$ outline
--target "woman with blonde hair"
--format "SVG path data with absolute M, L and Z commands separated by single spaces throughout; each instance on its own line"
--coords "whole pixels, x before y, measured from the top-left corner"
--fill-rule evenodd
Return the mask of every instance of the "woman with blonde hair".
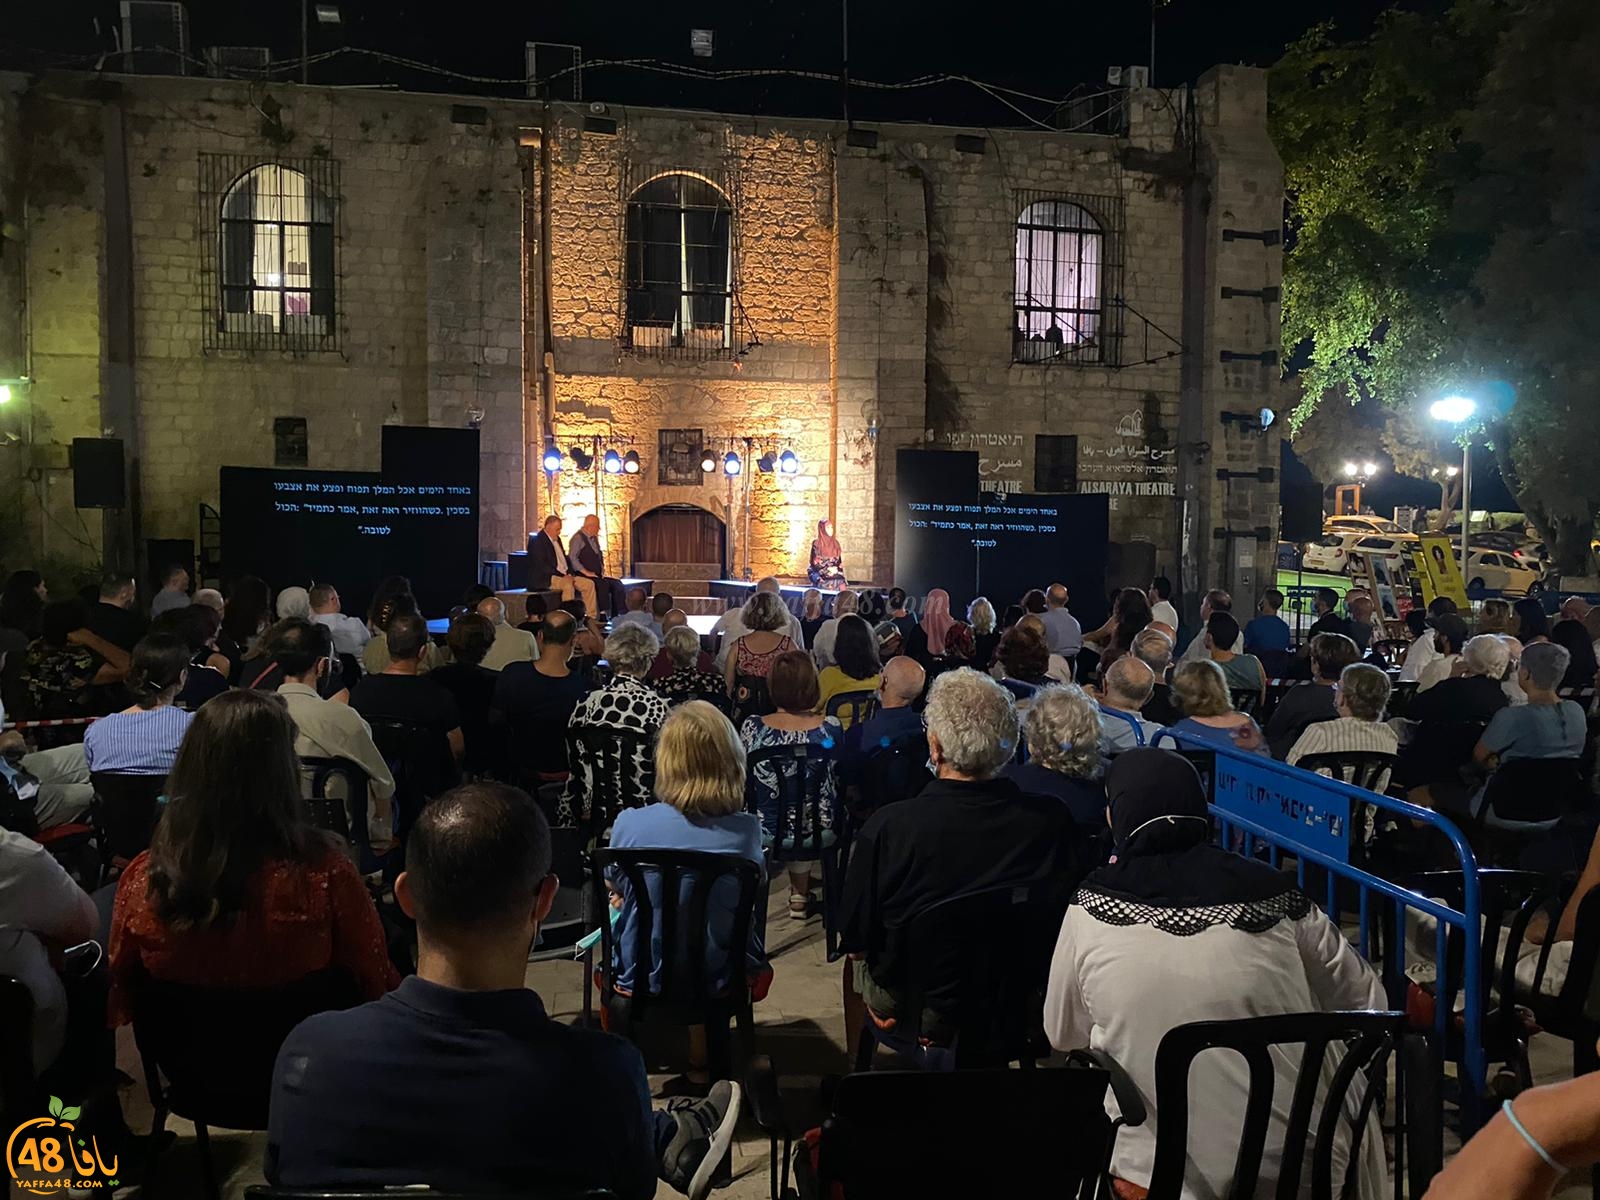
M 760 866 L 764 862 L 759 817 L 745 810 L 745 748 L 728 718 L 708 702 L 693 699 L 674 708 L 660 729 L 655 752 L 655 803 L 620 812 L 613 825 L 610 848 L 689 851 L 736 855 Z M 727 986 L 738 889 L 730 878 L 714 886 L 707 908 L 706 970 L 713 995 Z M 618 913 L 614 924 L 619 987 L 629 990 L 641 985 L 634 961 L 636 908 L 626 878 L 610 880 Z M 764 998 L 772 976 L 761 937 L 761 921 L 752 921 L 746 948 L 747 972 L 757 999 Z M 705 1028 L 691 1027 L 688 1079 L 695 1083 L 706 1082 Z M 646 876 L 655 922 L 661 922 L 662 905 L 658 875 Z M 650 965 L 650 987 L 659 987 L 660 963 Z
M 993 664 L 1001 636 L 996 611 L 987 597 L 979 596 L 970 603 L 967 610 L 967 622 L 973 632 L 974 642 L 973 667 L 981 671 L 987 671 Z
M 810 650 L 817 633 L 826 621 L 822 594 L 818 588 L 808 588 L 802 595 L 802 610 L 800 616 L 800 623 L 805 649 Z
M 1172 685 L 1173 693 L 1184 716 L 1170 727 L 1171 733 L 1236 749 L 1271 756 L 1260 729 L 1249 715 L 1234 710 L 1226 680 L 1220 665 L 1209 659 L 1181 663 L 1174 674 Z
M 1510 603 L 1502 599 L 1490 599 L 1484 601 L 1479 615 L 1478 632 L 1497 634 L 1514 634 L 1516 630 L 1516 623 L 1513 617 Z

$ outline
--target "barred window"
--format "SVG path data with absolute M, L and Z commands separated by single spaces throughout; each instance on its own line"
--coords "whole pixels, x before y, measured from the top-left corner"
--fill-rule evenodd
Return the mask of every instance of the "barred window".
M 1016 260 L 1014 344 L 1014 362 L 1041 362 L 1064 358 L 1072 361 L 1097 362 L 1105 360 L 1105 315 L 1102 273 L 1105 262 L 1105 233 L 1099 221 L 1083 206 L 1067 200 L 1041 199 L 1025 206 L 1016 224 Z
M 634 350 L 727 351 L 733 344 L 733 312 L 732 209 L 725 195 L 709 181 L 688 173 L 671 173 L 649 180 L 630 194 L 626 216 L 626 338 Z
M 290 164 L 279 162 L 250 164 L 231 156 L 210 156 L 203 165 L 204 203 L 215 228 L 208 230 L 208 348 L 319 350 L 335 348 L 336 229 L 335 214 L 337 171 L 326 159 Z

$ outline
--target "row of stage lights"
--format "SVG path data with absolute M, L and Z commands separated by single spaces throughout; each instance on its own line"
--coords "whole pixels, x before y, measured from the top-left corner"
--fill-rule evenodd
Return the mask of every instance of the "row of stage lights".
M 542 458 L 543 469 L 551 474 L 561 471 L 569 458 L 574 469 L 588 472 L 594 465 L 595 455 L 577 446 L 571 446 L 565 454 L 551 441 L 546 446 Z M 791 448 L 780 452 L 766 451 L 755 462 L 760 473 L 777 473 L 788 476 L 798 475 L 801 461 Z M 701 470 L 708 474 L 721 470 L 725 476 L 734 477 L 743 474 L 744 460 L 736 451 L 730 450 L 719 459 L 713 449 L 705 448 L 701 450 Z M 630 450 L 623 454 L 614 449 L 607 449 L 601 457 L 601 469 L 607 474 L 638 475 L 643 467 L 637 451 Z

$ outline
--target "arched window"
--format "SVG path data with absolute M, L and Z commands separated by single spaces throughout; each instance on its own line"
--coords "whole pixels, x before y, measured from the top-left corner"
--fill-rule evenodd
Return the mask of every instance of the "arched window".
M 221 328 L 226 332 L 331 334 L 334 309 L 334 223 L 331 199 L 299 170 L 276 164 L 262 164 L 244 173 L 228 188 L 221 201 L 219 240 L 221 299 Z
M 641 185 L 628 200 L 626 220 L 626 326 L 630 345 L 637 349 L 724 350 L 732 345 L 733 300 L 732 211 L 726 198 L 712 183 L 691 174 L 666 174 Z
M 1027 205 L 1017 220 L 1016 232 L 1014 361 L 1035 362 L 1064 357 L 1079 361 L 1100 361 L 1104 356 L 1104 302 L 1102 284 L 1105 239 L 1101 224 L 1081 205 L 1068 201 L 1044 199 Z

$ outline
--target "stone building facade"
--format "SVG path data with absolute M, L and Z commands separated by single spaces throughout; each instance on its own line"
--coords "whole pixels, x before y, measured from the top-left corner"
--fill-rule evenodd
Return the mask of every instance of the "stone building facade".
M 847 131 L 837 123 L 639 109 L 594 111 L 526 102 L 175 78 L 0 74 L 0 379 L 27 374 L 31 383 L 0 419 L 0 485 L 22 513 L 10 553 L 98 555 L 101 533 L 73 507 L 65 445 L 73 436 L 121 436 L 128 447 L 131 509 L 105 529 L 108 556 L 130 561 L 144 538 L 196 538 L 201 503 L 216 504 L 219 465 L 273 465 L 283 419 L 304 419 L 307 466 L 374 470 L 382 424 L 480 425 L 483 443 L 481 550 L 489 558 L 519 546 L 543 513 L 602 513 L 613 572 L 634 568 L 638 521 L 665 506 L 692 506 L 720 525 L 729 570 L 800 575 L 818 519 L 834 519 L 853 578 L 892 578 L 896 451 L 902 447 L 975 448 L 986 485 L 1004 491 L 1109 491 L 1112 535 L 1131 574 L 1159 567 L 1193 591 L 1219 583 L 1249 594 L 1269 578 L 1276 524 L 1276 436 L 1255 418 L 1276 391 L 1282 169 L 1267 137 L 1264 73 L 1224 66 L 1187 92 L 1127 91 L 1115 134 L 887 126 Z M 302 174 L 328 203 L 318 282 L 329 292 L 277 324 L 228 311 L 228 198 L 240 177 L 265 164 Z M 726 292 L 726 318 L 664 329 L 639 323 L 639 199 L 664 180 L 726 209 L 712 287 Z M 1018 218 L 1070 206 L 1094 223 L 1088 342 L 1064 346 L 1017 332 Z M 576 470 L 572 449 L 637 453 L 638 474 Z M 739 477 L 684 469 L 703 449 L 742 456 Z M 797 473 L 757 471 L 759 457 L 794 453 Z M 549 445 L 563 453 L 561 471 L 540 470 Z

